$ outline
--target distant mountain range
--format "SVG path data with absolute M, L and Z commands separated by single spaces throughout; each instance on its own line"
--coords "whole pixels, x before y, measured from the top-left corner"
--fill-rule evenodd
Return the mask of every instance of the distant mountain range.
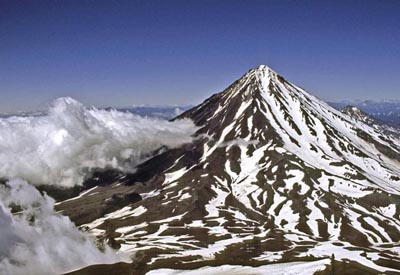
M 185 111 L 193 107 L 194 106 L 132 106 L 134 107 L 116 108 L 116 109 L 120 111 L 127 112 L 125 111 L 142 116 L 155 117 L 165 119 L 171 119 L 179 115 Z
M 339 102 L 328 102 L 328 104 L 338 110 L 341 110 L 348 106 L 353 106 L 358 108 L 372 118 L 396 128 L 400 128 L 400 100 L 360 100 L 348 101 L 344 100 Z M 186 111 L 193 107 L 192 105 L 161 106 L 144 105 L 143 106 L 121 107 L 111 107 L 103 108 L 108 110 L 113 109 L 125 112 L 128 112 L 142 116 L 155 117 L 169 120 Z M 39 116 L 46 113 L 42 111 L 37 111 L 35 112 L 26 112 L 8 113 L 0 114 L 0 118 L 10 117 L 15 115 L 20 116 Z
M 400 128 L 400 100 L 355 100 L 351 101 L 345 100 L 338 102 L 328 102 L 328 104 L 338 110 L 344 109 L 345 107 L 352 106 L 356 107 L 370 117 L 375 120 L 393 127 Z M 183 112 L 193 107 L 192 105 L 180 106 L 153 106 L 149 105 L 147 106 L 137 106 L 122 108 L 117 108 L 117 110 L 126 111 L 143 116 L 155 117 L 167 119 L 171 119 Z
M 400 100 L 360 100 L 348 101 L 344 100 L 339 102 L 328 102 L 328 104 L 338 110 L 341 110 L 349 106 L 354 106 L 372 118 L 383 123 L 387 124 L 392 127 L 400 128 Z M 117 110 L 126 111 L 143 116 L 155 117 L 167 119 L 171 119 L 183 112 L 193 107 L 192 105 L 178 106 L 153 106 L 149 105 L 147 106 L 137 106 L 121 108 L 116 108 Z

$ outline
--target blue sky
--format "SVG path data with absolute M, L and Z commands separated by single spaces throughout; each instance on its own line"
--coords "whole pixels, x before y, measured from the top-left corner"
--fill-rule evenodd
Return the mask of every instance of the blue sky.
M 222 90 L 250 69 L 261 64 L 267 64 L 286 78 L 325 100 L 360 99 L 400 99 L 400 1 L 254 1 L 192 0 L 182 1 L 84 1 L 63 0 L 53 1 L 25 1 L 1 0 L 0 7 L 0 112 L 39 109 L 59 96 L 71 96 L 89 105 L 104 106 L 127 106 L 135 104 L 197 104 L 212 94 Z

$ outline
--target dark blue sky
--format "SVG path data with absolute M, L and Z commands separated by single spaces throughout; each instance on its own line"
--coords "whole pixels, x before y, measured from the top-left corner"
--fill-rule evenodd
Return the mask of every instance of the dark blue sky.
M 106 106 L 128 106 L 134 104 L 196 104 L 213 93 L 218 92 L 250 69 L 260 64 L 267 64 L 291 81 L 303 87 L 325 100 L 400 98 L 400 1 L 250 1 L 224 1 L 220 0 L 178 1 L 167 0 L 153 1 L 71 1 L 11 1 L 0 0 L 0 112 L 36 109 L 61 96 L 71 96 L 89 105 Z

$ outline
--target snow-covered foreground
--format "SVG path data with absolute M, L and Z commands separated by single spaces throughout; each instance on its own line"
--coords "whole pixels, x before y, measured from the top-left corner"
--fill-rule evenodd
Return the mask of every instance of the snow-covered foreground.
M 218 275 L 263 275 L 267 274 L 280 275 L 308 275 L 312 274 L 317 271 L 320 271 L 325 269 L 329 263 L 328 259 L 318 261 L 310 262 L 295 262 L 287 263 L 273 264 L 257 267 L 241 266 L 229 265 L 225 265 L 214 267 L 205 267 L 193 270 L 185 270 L 163 269 L 159 269 L 153 270 L 147 273 L 147 275 Z

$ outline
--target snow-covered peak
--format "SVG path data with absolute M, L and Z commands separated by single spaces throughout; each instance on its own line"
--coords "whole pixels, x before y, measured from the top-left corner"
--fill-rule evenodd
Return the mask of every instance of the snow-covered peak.
M 365 123 L 369 125 L 371 125 L 375 123 L 373 118 L 369 117 L 369 115 L 358 108 L 354 106 L 350 106 L 350 105 L 342 109 L 341 112 L 357 120 Z
M 266 65 L 260 64 L 262 65 L 260 65 L 256 68 L 254 70 L 259 72 L 263 71 L 261 72 L 272 72 L 276 74 L 276 72 L 270 67 Z
M 177 118 L 190 118 L 198 126 L 197 137 L 192 143 L 173 150 L 168 150 L 139 167 L 137 173 L 108 181 L 110 186 L 100 187 L 77 198 L 60 204 L 58 209 L 69 215 L 95 235 L 106 238 L 122 251 L 152 255 L 139 261 L 151 268 L 169 263 L 174 264 L 183 262 L 210 265 L 230 264 L 239 258 L 243 265 L 255 265 L 282 261 L 286 262 L 327 258 L 334 254 L 336 261 L 357 262 L 380 273 L 396 271 L 386 263 L 399 262 L 398 247 L 400 232 L 399 208 L 400 194 L 400 151 L 398 139 L 387 136 L 364 123 L 339 112 L 276 73 L 267 66 L 261 66 L 248 72 L 222 92 L 211 96 L 200 105 L 189 110 Z M 108 200 L 104 204 L 107 194 L 120 193 L 125 202 Z M 132 203 L 128 200 L 133 191 L 145 199 Z M 95 200 L 99 201 L 82 210 L 81 203 Z M 100 213 L 109 213 L 104 218 Z
M 399 131 L 395 128 L 374 117 L 371 116 L 357 107 L 349 105 L 349 106 L 344 107 L 341 111 L 343 113 L 356 120 L 366 124 L 372 127 L 377 130 L 382 132 L 390 136 L 399 137 L 400 135 Z
M 347 106 L 342 110 L 348 110 L 355 113 L 365 113 L 363 112 L 358 108 L 354 106 L 349 106 L 351 105 Z
M 271 68 L 266 65 L 260 65 L 260 66 L 250 71 L 251 75 L 253 72 L 259 80 L 260 79 L 265 85 L 268 81 L 268 85 L 270 80 L 277 77 L 278 75 L 278 73 Z

